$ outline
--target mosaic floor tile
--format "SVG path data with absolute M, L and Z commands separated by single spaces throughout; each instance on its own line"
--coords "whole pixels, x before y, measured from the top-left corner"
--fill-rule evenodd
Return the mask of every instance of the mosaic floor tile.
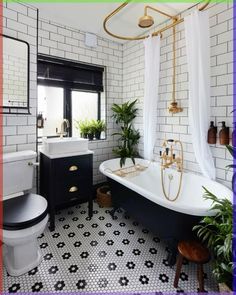
M 197 292 L 198 284 L 196 277 L 196 265 L 186 262 L 183 266 L 177 291 L 173 286 L 175 267 L 168 266 L 166 259 L 168 250 L 163 242 L 140 224 L 119 210 L 117 214 L 118 219 L 112 219 L 107 208 L 101 208 L 94 202 L 94 214 L 92 219 L 88 218 L 87 211 L 87 204 L 78 205 L 58 212 L 56 216 L 56 229 L 51 233 L 48 228 L 38 239 L 43 257 L 42 263 L 38 267 L 19 277 L 10 277 L 4 268 L 4 291 L 9 292 L 99 292 L 105 293 L 114 291 L 121 292 L 169 292 L 173 293 L 188 292 Z M 205 290 L 210 291 L 217 291 L 217 284 L 212 275 L 212 267 L 210 263 L 204 265 L 205 277 Z

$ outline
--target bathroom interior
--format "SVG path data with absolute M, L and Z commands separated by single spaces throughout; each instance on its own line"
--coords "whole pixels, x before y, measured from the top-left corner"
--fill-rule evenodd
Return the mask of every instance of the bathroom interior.
M 2 234 L 3 276 L 3 290 L 10 293 L 37 292 L 81 292 L 98 293 L 125 292 L 130 294 L 154 292 L 169 293 L 218 292 L 232 289 L 232 210 L 234 186 L 234 147 L 236 140 L 233 97 L 233 26 L 234 18 L 232 1 L 178 2 L 145 3 L 139 2 L 102 3 L 97 2 L 51 3 L 33 3 L 5 1 L 2 5 L 3 85 L 2 115 L 3 141 L 3 229 Z

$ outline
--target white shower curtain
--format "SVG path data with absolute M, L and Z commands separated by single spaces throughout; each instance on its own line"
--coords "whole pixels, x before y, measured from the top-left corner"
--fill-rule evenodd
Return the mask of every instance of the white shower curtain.
M 203 12 L 196 11 L 184 18 L 185 28 L 186 45 L 189 77 L 189 120 L 191 128 L 193 145 L 195 156 L 203 175 L 211 179 L 215 179 L 215 168 L 213 158 L 208 144 L 207 143 L 207 133 L 210 121 L 210 44 L 209 21 L 208 11 Z
M 153 160 L 153 151 L 156 139 L 157 110 L 158 92 L 159 81 L 160 63 L 160 36 L 151 37 L 151 36 L 144 40 L 145 54 L 145 73 L 144 96 L 144 110 L 143 114 L 144 134 L 144 158 L 149 160 Z

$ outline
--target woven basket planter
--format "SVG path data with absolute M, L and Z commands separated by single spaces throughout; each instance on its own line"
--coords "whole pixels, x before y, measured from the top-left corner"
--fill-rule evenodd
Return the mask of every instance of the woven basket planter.
M 97 190 L 97 199 L 96 199 L 99 206 L 102 207 L 112 207 L 112 203 L 111 194 L 109 186 L 104 185 L 104 186 L 99 187 Z

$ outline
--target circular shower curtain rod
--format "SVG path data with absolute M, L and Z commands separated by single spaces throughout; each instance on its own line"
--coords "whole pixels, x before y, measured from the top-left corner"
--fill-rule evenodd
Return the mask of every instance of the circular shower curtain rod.
M 118 39 L 130 41 L 135 40 L 142 40 L 148 37 L 150 35 L 131 37 L 127 37 L 115 34 L 111 32 L 107 29 L 107 22 L 115 15 L 125 7 L 129 4 L 129 2 L 125 2 L 122 4 L 108 15 L 109 16 L 106 16 L 103 22 L 103 27 L 107 34 L 108 34 L 113 37 Z M 152 32 L 152 36 L 157 36 L 159 33 L 161 36 L 161 33 L 183 22 L 185 18 L 180 18 L 179 20 L 177 16 L 171 16 L 157 9 L 150 6 L 145 6 L 144 10 L 145 10 L 144 16 L 147 16 L 147 10 L 148 8 L 153 10 L 168 17 L 173 20 L 173 23 L 153 33 Z M 197 10 L 202 11 L 209 5 L 210 1 L 208 1 L 205 3 Z M 193 6 L 187 9 L 190 9 L 199 4 L 200 3 L 198 3 Z

